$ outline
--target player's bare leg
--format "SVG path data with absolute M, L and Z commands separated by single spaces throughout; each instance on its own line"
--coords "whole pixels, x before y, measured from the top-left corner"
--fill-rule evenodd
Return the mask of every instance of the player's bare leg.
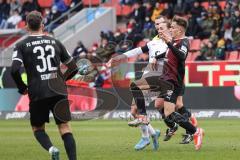
M 44 124 L 40 126 L 32 126 L 32 129 L 35 137 L 42 147 L 51 154 L 52 160 L 59 160 L 59 150 L 55 147 L 53 145 L 49 137 L 45 131 L 45 124 Z
M 76 144 L 69 124 L 67 121 L 67 123 L 63 123 L 59 124 L 58 125 L 59 132 L 61 136 L 64 143 L 65 149 L 67 153 L 68 157 L 69 160 L 77 160 L 76 149 Z

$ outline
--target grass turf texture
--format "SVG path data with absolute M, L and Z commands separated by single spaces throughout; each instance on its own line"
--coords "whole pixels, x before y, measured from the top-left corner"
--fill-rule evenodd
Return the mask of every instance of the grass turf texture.
M 157 128 L 161 128 L 160 147 L 159 151 L 152 151 L 151 145 L 141 151 L 135 151 L 133 148 L 140 137 L 139 128 L 132 128 L 128 127 L 126 121 L 95 120 L 93 121 L 78 121 L 72 122 L 72 126 L 76 142 L 77 143 L 78 159 L 85 160 L 161 160 L 165 159 L 172 160 L 234 160 L 240 159 L 240 119 L 206 119 L 204 120 L 199 120 L 199 124 L 205 129 L 205 137 L 203 147 L 200 151 L 194 151 L 194 144 L 184 145 L 178 144 L 181 139 L 181 134 L 184 133 L 184 129 L 179 129 L 176 135 L 168 142 L 163 142 L 162 140 L 166 127 L 164 126 L 162 121 L 153 121 L 152 125 Z M 46 160 L 50 158 L 47 152 L 40 147 L 33 136 L 27 120 L 11 120 L 7 121 L 3 120 L 0 123 L 0 160 Z M 61 151 L 61 160 L 65 160 L 67 159 L 63 144 L 59 135 L 56 127 L 53 122 L 47 126 L 47 130 L 53 142 Z

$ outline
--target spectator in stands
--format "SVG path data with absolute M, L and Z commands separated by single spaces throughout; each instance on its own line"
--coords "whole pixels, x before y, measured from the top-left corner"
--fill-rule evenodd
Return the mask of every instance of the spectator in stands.
M 202 43 L 201 46 L 200 53 L 204 56 L 209 60 L 212 60 L 214 58 L 214 54 L 215 50 L 213 47 L 212 43 L 210 42 L 205 42 L 207 43 Z
M 211 32 L 211 35 L 209 39 L 209 42 L 211 42 L 214 48 L 217 46 L 218 38 L 217 32 L 214 28 Z
M 53 30 L 54 29 L 60 24 L 63 22 L 61 21 L 57 21 L 55 22 L 56 19 L 61 16 L 61 13 L 58 11 L 56 6 L 54 6 L 50 9 L 52 10 L 46 10 L 45 14 L 46 12 L 46 15 L 44 21 L 46 23 L 44 23 L 46 27 L 47 31 L 51 33 Z M 55 23 L 52 23 L 53 22 Z
M 224 60 L 225 58 L 225 48 L 226 50 L 225 46 L 226 44 L 224 38 L 225 37 L 221 37 L 217 43 L 217 47 L 214 54 L 214 59 L 217 60 Z
M 7 19 L 9 18 L 10 12 L 10 4 L 9 0 L 0 0 L 0 29 L 3 29 L 5 27 Z
M 215 23 L 216 28 L 215 28 L 218 32 L 221 28 L 222 20 L 221 18 L 223 18 L 221 16 L 222 12 L 220 9 L 220 14 L 218 8 L 215 6 L 214 5 L 210 13 L 212 14 L 212 17 L 216 24 Z
M 211 34 L 211 30 L 215 28 L 215 22 L 212 17 L 212 14 L 210 13 L 206 14 L 208 13 L 203 12 L 202 14 L 202 18 L 199 24 L 200 28 L 201 28 L 199 34 L 198 32 L 198 37 L 201 39 L 209 38 Z
M 64 0 L 54 0 L 54 6 L 56 6 L 58 12 L 63 13 L 68 10 L 68 6 L 65 4 Z
M 234 31 L 232 36 L 233 38 L 232 45 L 232 49 L 235 50 L 240 50 L 240 27 L 237 27 Z
M 22 19 L 25 21 L 27 14 L 32 11 L 37 10 L 38 10 L 37 2 L 36 4 L 35 1 L 31 0 L 25 0 L 23 3 L 21 13 Z
M 193 3 L 197 0 L 183 0 L 185 1 L 181 3 L 183 3 L 183 7 L 184 13 L 188 13 L 191 9 L 193 5 Z
M 156 2 L 154 9 L 152 13 L 151 19 L 153 23 L 155 20 L 160 14 L 163 10 L 160 6 L 160 3 L 158 2 Z
M 204 50 L 203 46 L 202 47 L 200 51 L 200 55 L 197 56 L 195 59 L 195 61 L 207 61 L 206 53 L 207 53 L 206 50 Z M 203 45 L 203 44 L 202 44 Z
M 218 60 L 225 60 L 225 47 L 223 46 L 219 46 L 221 47 L 217 47 L 214 54 L 215 54 L 215 58 L 213 59 Z
M 96 49 L 96 53 L 98 57 L 99 56 L 103 62 L 107 62 L 110 58 L 115 52 L 115 46 L 113 45 L 109 45 L 109 41 L 108 41 L 107 37 L 102 37 L 101 40 L 100 46 Z
M 199 21 L 201 17 L 201 13 L 205 12 L 205 9 L 200 5 L 199 1 L 195 1 L 193 4 L 193 6 L 191 6 L 190 11 L 192 15 L 193 18 L 197 20 L 195 21 Z
M 151 2 L 150 1 L 146 1 L 148 2 L 144 3 L 145 7 L 145 17 L 151 17 L 153 13 L 153 6 Z
M 221 32 L 224 32 L 225 28 L 228 28 L 231 24 L 231 16 L 229 12 L 225 12 L 224 14 L 222 27 Z
M 73 57 L 84 56 L 89 52 L 87 50 L 81 41 L 79 41 L 76 48 L 74 50 L 72 55 Z
M 118 44 L 122 41 L 124 40 L 125 36 L 126 35 L 122 32 L 121 31 L 120 29 L 117 29 L 114 35 L 116 43 Z
M 184 13 L 183 4 L 182 6 L 182 2 L 183 1 L 179 0 L 176 2 L 176 6 L 175 4 L 174 7 L 173 11 L 174 15 L 183 15 Z
M 173 10 L 172 6 L 167 3 L 165 3 L 164 6 L 164 8 L 162 12 L 161 11 L 161 15 L 162 15 L 168 18 L 169 19 L 173 18 Z
M 19 13 L 17 9 L 13 11 L 12 15 L 8 18 L 4 28 L 7 29 L 11 29 L 16 28 L 18 23 L 22 20 L 22 18 Z
M 17 0 L 11 0 L 10 9 L 10 11 L 11 13 L 15 11 L 16 10 L 18 10 L 19 14 L 21 11 L 21 5 L 19 1 Z
M 231 19 L 231 25 L 233 28 L 234 31 L 236 27 L 240 26 L 240 11 L 239 10 L 235 10 L 234 13 L 234 14 Z
M 227 1 L 224 9 L 224 13 L 226 13 L 233 14 L 235 9 L 234 9 L 231 1 L 228 1 L 228 3 Z
M 130 14 L 130 18 L 133 18 L 138 26 L 141 28 L 139 29 L 142 29 L 145 18 L 145 9 L 140 1 L 135 1 L 134 5 L 133 6 L 133 10 Z
M 155 33 L 155 28 L 153 23 L 150 19 L 150 17 L 147 17 L 146 16 L 144 25 L 143 30 L 144 36 L 145 38 L 150 40 L 154 35 Z
M 213 12 L 211 13 L 215 12 L 220 15 L 221 13 L 222 15 L 222 10 L 217 0 L 211 0 L 209 4 L 208 12 Z
M 191 36 L 195 37 L 197 34 L 197 30 L 198 32 L 199 28 L 196 18 L 194 18 L 190 12 L 189 12 L 187 16 L 188 20 L 188 27 L 186 33 L 187 36 Z
M 233 38 L 232 35 L 233 27 L 232 26 L 228 26 L 225 28 L 224 37 L 225 41 L 225 45 L 226 51 L 232 51 L 232 42 Z

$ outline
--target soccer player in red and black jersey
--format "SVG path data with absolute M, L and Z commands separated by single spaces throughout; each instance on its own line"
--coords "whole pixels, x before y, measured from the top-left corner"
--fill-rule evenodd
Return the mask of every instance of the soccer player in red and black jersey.
M 49 36 L 43 35 L 43 19 L 40 12 L 32 11 L 26 16 L 27 28 L 30 34 L 27 38 L 16 44 L 13 54 L 12 71 L 12 76 L 16 83 L 20 94 L 28 94 L 30 99 L 29 109 L 31 126 L 35 137 L 42 147 L 50 153 L 53 160 L 59 160 L 59 150 L 55 147 L 53 145 L 49 137 L 45 131 L 45 123 L 49 121 L 49 113 L 52 112 L 60 134 L 63 140 L 64 144 L 69 160 L 77 160 L 75 141 L 68 121 L 71 121 L 71 116 L 69 106 L 67 99 L 67 90 L 65 80 L 69 79 L 77 73 L 78 69 L 76 64 L 61 42 Z M 24 65 L 28 78 L 28 85 L 25 85 L 21 79 L 20 70 L 22 64 Z M 63 75 L 60 69 L 60 64 L 62 62 L 69 68 Z M 53 89 L 58 89 L 59 92 Z
M 189 42 L 187 37 L 185 37 L 185 33 L 187 26 L 187 20 L 181 17 L 174 17 L 172 21 L 171 26 L 169 31 L 159 31 L 159 36 L 164 39 L 168 46 L 168 50 L 166 54 L 167 59 L 164 65 L 163 72 L 161 79 L 163 83 L 170 84 L 174 87 L 168 91 L 162 98 L 164 98 L 164 114 L 167 119 L 178 124 L 185 129 L 192 135 L 194 139 L 195 149 L 198 150 L 201 148 L 203 135 L 204 135 L 203 129 L 197 128 L 190 123 L 189 119 L 175 111 L 177 99 L 181 95 L 181 91 L 183 87 L 184 83 L 183 81 L 185 73 L 185 61 L 188 53 L 189 47 Z

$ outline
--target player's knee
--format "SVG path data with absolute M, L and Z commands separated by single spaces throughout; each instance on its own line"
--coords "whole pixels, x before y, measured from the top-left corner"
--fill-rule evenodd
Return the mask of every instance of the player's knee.
M 183 106 L 183 102 L 179 101 L 177 101 L 176 104 L 176 108 L 179 109 Z
M 40 125 L 42 126 L 32 126 L 33 133 L 34 132 L 41 130 L 45 130 L 45 125 Z
M 159 110 L 162 108 L 163 108 L 163 101 L 159 100 L 155 100 L 155 108 Z
M 60 123 L 62 124 L 58 124 L 58 128 L 61 135 L 64 135 L 66 133 L 71 133 L 72 132 L 69 124 L 67 123 Z
M 164 106 L 164 113 L 165 117 L 167 117 L 172 114 L 175 110 L 175 108 L 173 107 L 168 107 Z

